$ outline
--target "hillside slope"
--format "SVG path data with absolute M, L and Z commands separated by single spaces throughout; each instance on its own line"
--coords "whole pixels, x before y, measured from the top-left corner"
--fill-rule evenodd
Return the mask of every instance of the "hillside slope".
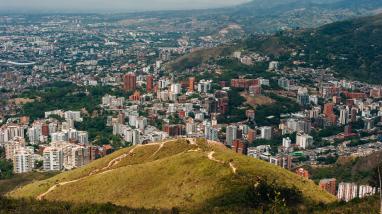
M 273 33 L 284 29 L 311 28 L 322 26 L 322 25 L 357 17 L 373 15 L 382 9 L 382 1 L 378 0 L 253 0 L 239 5 L 212 9 L 164 11 L 152 11 L 122 14 L 115 14 L 106 20 L 131 28 L 158 31 L 166 31 L 181 32 L 185 33 L 192 38 L 198 39 L 202 36 L 211 36 L 215 39 L 225 39 L 227 35 L 221 35 L 220 32 L 232 24 L 240 27 L 240 31 L 235 31 L 231 29 L 228 38 L 235 40 L 243 37 L 242 30 L 248 34 L 255 33 Z
M 200 50 L 179 58 L 168 65 L 169 71 L 181 71 L 187 68 L 195 67 L 211 60 L 212 61 L 231 55 L 234 50 L 242 50 L 255 52 L 270 56 L 275 60 L 280 61 L 283 66 L 293 66 L 292 61 L 304 61 L 307 65 L 319 68 L 330 68 L 341 77 L 346 77 L 351 79 L 364 81 L 378 84 L 382 79 L 382 14 L 356 19 L 333 23 L 314 29 L 307 29 L 288 31 L 282 31 L 271 36 L 257 35 L 252 35 L 250 38 L 243 40 L 241 44 L 234 43 L 218 48 Z
M 238 6 L 235 8 L 227 10 L 226 13 L 230 17 L 232 21 L 241 25 L 249 32 L 274 32 L 283 29 L 308 28 L 317 27 L 330 23 L 360 16 L 371 15 L 377 10 L 382 8 L 382 2 L 377 0 L 281 0 L 253 0 L 248 3 Z
M 60 174 L 52 178 L 30 184 L 10 192 L 8 196 L 15 198 L 31 198 L 75 202 L 105 203 L 110 202 L 117 205 L 128 206 L 134 208 L 158 208 L 169 209 L 176 207 L 182 210 L 201 210 L 225 207 L 234 208 L 260 208 L 267 209 L 279 201 L 284 201 L 289 206 L 308 205 L 334 202 L 335 198 L 322 190 L 311 181 L 300 177 L 291 172 L 259 160 L 236 154 L 229 150 L 219 143 L 207 142 L 202 139 L 186 139 L 181 140 L 172 140 L 161 143 L 138 146 L 118 151 L 111 155 L 96 161 L 82 168 Z
M 340 75 L 355 79 L 377 83 L 382 80 L 382 17 L 382 13 L 375 16 L 333 23 L 316 29 L 296 31 L 289 31 L 281 32 L 269 38 L 260 40 L 254 37 L 246 41 L 246 47 L 251 50 L 258 51 L 275 56 L 286 65 L 294 60 L 300 60 L 317 67 L 331 67 Z M 296 51 L 297 55 L 292 57 L 289 54 Z
M 212 48 L 198 50 L 180 57 L 173 61 L 167 64 L 167 68 L 171 71 L 182 71 L 186 69 L 191 68 L 206 62 L 210 60 L 214 60 L 219 57 L 222 56 L 228 55 L 232 53 L 234 49 L 233 46 L 224 46 L 220 47 Z

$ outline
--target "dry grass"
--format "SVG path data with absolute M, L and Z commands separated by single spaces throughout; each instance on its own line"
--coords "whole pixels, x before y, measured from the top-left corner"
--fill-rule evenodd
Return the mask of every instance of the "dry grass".
M 276 166 L 268 164 L 263 161 L 257 159 L 249 158 L 245 156 L 235 155 L 233 151 L 229 151 L 223 152 L 221 151 L 216 153 L 215 157 L 221 160 L 225 160 L 228 164 L 231 160 L 237 168 L 237 174 L 252 174 L 260 177 L 268 181 L 273 181 L 279 185 L 285 187 L 296 188 L 303 192 L 304 196 L 312 201 L 325 203 L 329 203 L 335 201 L 334 197 L 325 191 L 317 187 L 317 185 L 311 180 L 298 176 L 294 173 Z
M 264 105 L 270 105 L 274 103 L 276 102 L 272 99 L 268 97 L 260 95 L 257 95 L 253 96 L 249 94 L 246 92 L 242 92 L 239 94 L 245 98 L 247 103 L 253 107 Z
M 141 207 L 150 208 L 154 207 L 165 208 L 180 207 L 184 209 L 193 209 L 204 206 L 206 202 L 233 192 L 231 182 L 238 181 L 241 175 L 257 176 L 276 183 L 281 186 L 294 187 L 302 191 L 304 197 L 310 201 L 327 203 L 335 200 L 331 195 L 319 189 L 313 182 L 299 177 L 293 173 L 259 160 L 236 154 L 217 143 L 208 143 L 203 139 L 196 139 L 196 145 L 189 144 L 187 140 L 170 140 L 161 147 L 159 144 L 142 146 L 135 148 L 131 155 L 112 167 L 112 170 L 90 176 L 78 181 L 57 188 L 47 194 L 46 199 L 75 202 L 83 202 L 102 203 L 111 202 L 115 204 L 136 208 Z M 91 171 L 105 167 L 111 160 L 132 150 L 125 149 L 117 152 L 108 157 L 96 161 L 82 168 L 60 174 L 47 180 L 34 183 L 13 191 L 9 195 L 16 198 L 27 197 L 35 197 L 44 192 L 55 183 L 77 179 L 88 175 Z M 215 151 L 214 157 L 222 162 L 209 161 L 207 154 L 211 151 Z M 237 170 L 237 174 L 233 173 L 229 165 L 231 160 Z
M 32 173 L 18 174 L 14 175 L 11 179 L 0 180 L 0 195 L 2 195 L 20 186 L 23 186 L 28 184 L 34 182 L 41 180 L 45 180 L 57 174 L 53 172 L 49 173 L 35 172 L 30 172 Z
M 22 105 L 29 103 L 31 103 L 35 101 L 34 99 L 24 98 L 17 98 L 13 99 L 10 99 L 8 102 L 9 104 Z
M 195 51 L 186 55 L 182 56 L 171 62 L 166 65 L 166 68 L 170 71 L 182 70 L 185 69 L 188 64 L 200 65 L 208 61 L 209 60 L 215 59 L 218 57 L 228 55 L 232 53 L 234 49 L 233 47 L 227 46 L 221 46 L 223 47 L 210 48 L 198 50 Z

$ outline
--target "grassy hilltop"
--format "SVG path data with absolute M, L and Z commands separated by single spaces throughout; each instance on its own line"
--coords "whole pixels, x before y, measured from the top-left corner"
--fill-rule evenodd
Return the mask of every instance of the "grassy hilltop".
M 312 181 L 299 177 L 293 173 L 262 161 L 236 154 L 219 143 L 209 142 L 202 139 L 184 139 L 180 140 L 171 140 L 160 143 L 133 147 L 117 151 L 111 155 L 93 162 L 87 166 L 71 171 L 62 173 L 49 179 L 26 185 L 7 194 L 12 198 L 32 198 L 40 200 L 73 202 L 80 203 L 107 203 L 134 208 L 153 208 L 170 209 L 175 207 L 181 210 L 190 210 L 197 211 L 215 209 L 246 209 L 255 208 L 270 209 L 289 206 L 297 207 L 334 202 L 335 198 L 318 187 Z

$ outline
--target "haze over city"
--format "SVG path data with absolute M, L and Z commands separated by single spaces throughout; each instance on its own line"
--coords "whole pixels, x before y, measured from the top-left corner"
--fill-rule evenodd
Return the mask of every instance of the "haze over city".
M 16 10 L 27 11 L 31 10 L 36 11 L 98 11 L 134 11 L 157 10 L 191 9 L 211 8 L 229 6 L 249 1 L 247 0 L 143 0 L 139 1 L 131 0 L 69 0 L 65 1 L 55 0 L 0 0 L 0 10 L 11 11 Z

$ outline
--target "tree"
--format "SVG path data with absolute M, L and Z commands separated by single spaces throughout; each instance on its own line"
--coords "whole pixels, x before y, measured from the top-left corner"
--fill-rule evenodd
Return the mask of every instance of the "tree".
M 43 161 L 41 160 L 36 160 L 35 163 L 35 168 L 37 169 L 41 169 L 43 166 Z
M 9 160 L 4 159 L 0 159 L 0 179 L 4 179 L 11 178 L 13 174 L 13 163 Z

